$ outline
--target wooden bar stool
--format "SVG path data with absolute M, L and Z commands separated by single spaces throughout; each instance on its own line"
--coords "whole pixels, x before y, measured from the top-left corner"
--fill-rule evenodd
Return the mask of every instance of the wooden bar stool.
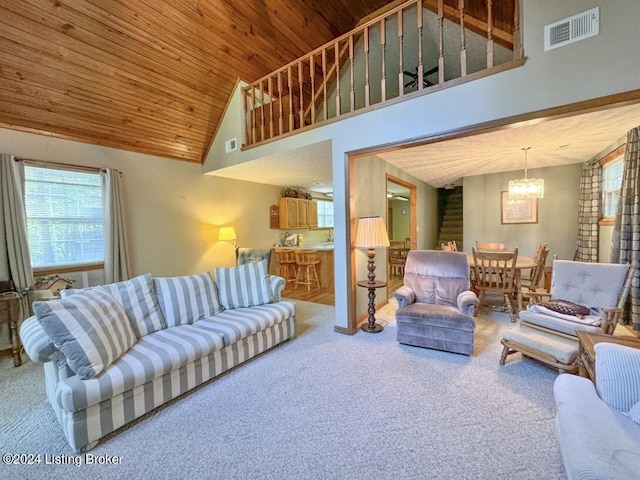
M 319 279 L 316 267 L 320 262 L 317 256 L 317 250 L 296 250 L 295 257 L 296 257 L 297 273 L 295 285 L 306 285 L 309 292 L 313 284 L 319 289 L 320 285 Z
M 294 283 L 295 288 L 296 274 L 296 260 L 295 251 L 288 249 L 274 249 L 279 266 L 278 275 L 284 278 L 287 284 L 290 282 Z

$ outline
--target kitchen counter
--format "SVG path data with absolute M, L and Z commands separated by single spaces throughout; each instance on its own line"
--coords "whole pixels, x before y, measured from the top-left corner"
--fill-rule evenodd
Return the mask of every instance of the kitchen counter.
M 334 247 L 333 243 L 329 244 L 305 244 L 296 246 L 292 246 L 274 247 L 272 248 L 294 249 L 317 250 L 321 250 L 326 251 L 328 250 L 333 251 Z

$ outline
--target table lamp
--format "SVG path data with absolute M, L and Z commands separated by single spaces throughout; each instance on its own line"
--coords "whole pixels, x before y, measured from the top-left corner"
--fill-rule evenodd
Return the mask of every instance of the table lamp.
M 368 249 L 368 280 L 359 282 L 357 285 L 369 289 L 369 306 L 368 311 L 369 315 L 368 322 L 361 327 L 364 332 L 377 333 L 383 330 L 382 325 L 375 323 L 375 289 L 385 287 L 387 282 L 375 282 L 375 247 L 388 247 L 390 245 L 385 224 L 383 220 L 380 216 L 373 216 L 371 217 L 362 217 L 358 219 L 355 243 L 355 248 L 364 248 Z

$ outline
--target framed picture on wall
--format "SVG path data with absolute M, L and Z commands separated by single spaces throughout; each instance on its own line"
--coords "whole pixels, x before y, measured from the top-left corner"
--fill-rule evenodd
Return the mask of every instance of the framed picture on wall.
M 509 200 L 508 191 L 501 191 L 501 224 L 517 224 L 538 223 L 538 199 Z

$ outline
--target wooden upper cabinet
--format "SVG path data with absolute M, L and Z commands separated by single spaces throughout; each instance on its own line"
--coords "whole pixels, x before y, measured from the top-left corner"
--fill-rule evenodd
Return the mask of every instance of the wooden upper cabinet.
M 303 199 L 287 197 L 283 197 L 279 199 L 280 225 L 280 229 L 303 228 L 308 228 L 311 226 L 317 226 L 317 204 L 313 201 Z
M 308 224 L 310 228 L 318 228 L 317 202 L 314 200 L 311 201 L 308 201 L 308 210 L 307 214 L 308 218 Z

